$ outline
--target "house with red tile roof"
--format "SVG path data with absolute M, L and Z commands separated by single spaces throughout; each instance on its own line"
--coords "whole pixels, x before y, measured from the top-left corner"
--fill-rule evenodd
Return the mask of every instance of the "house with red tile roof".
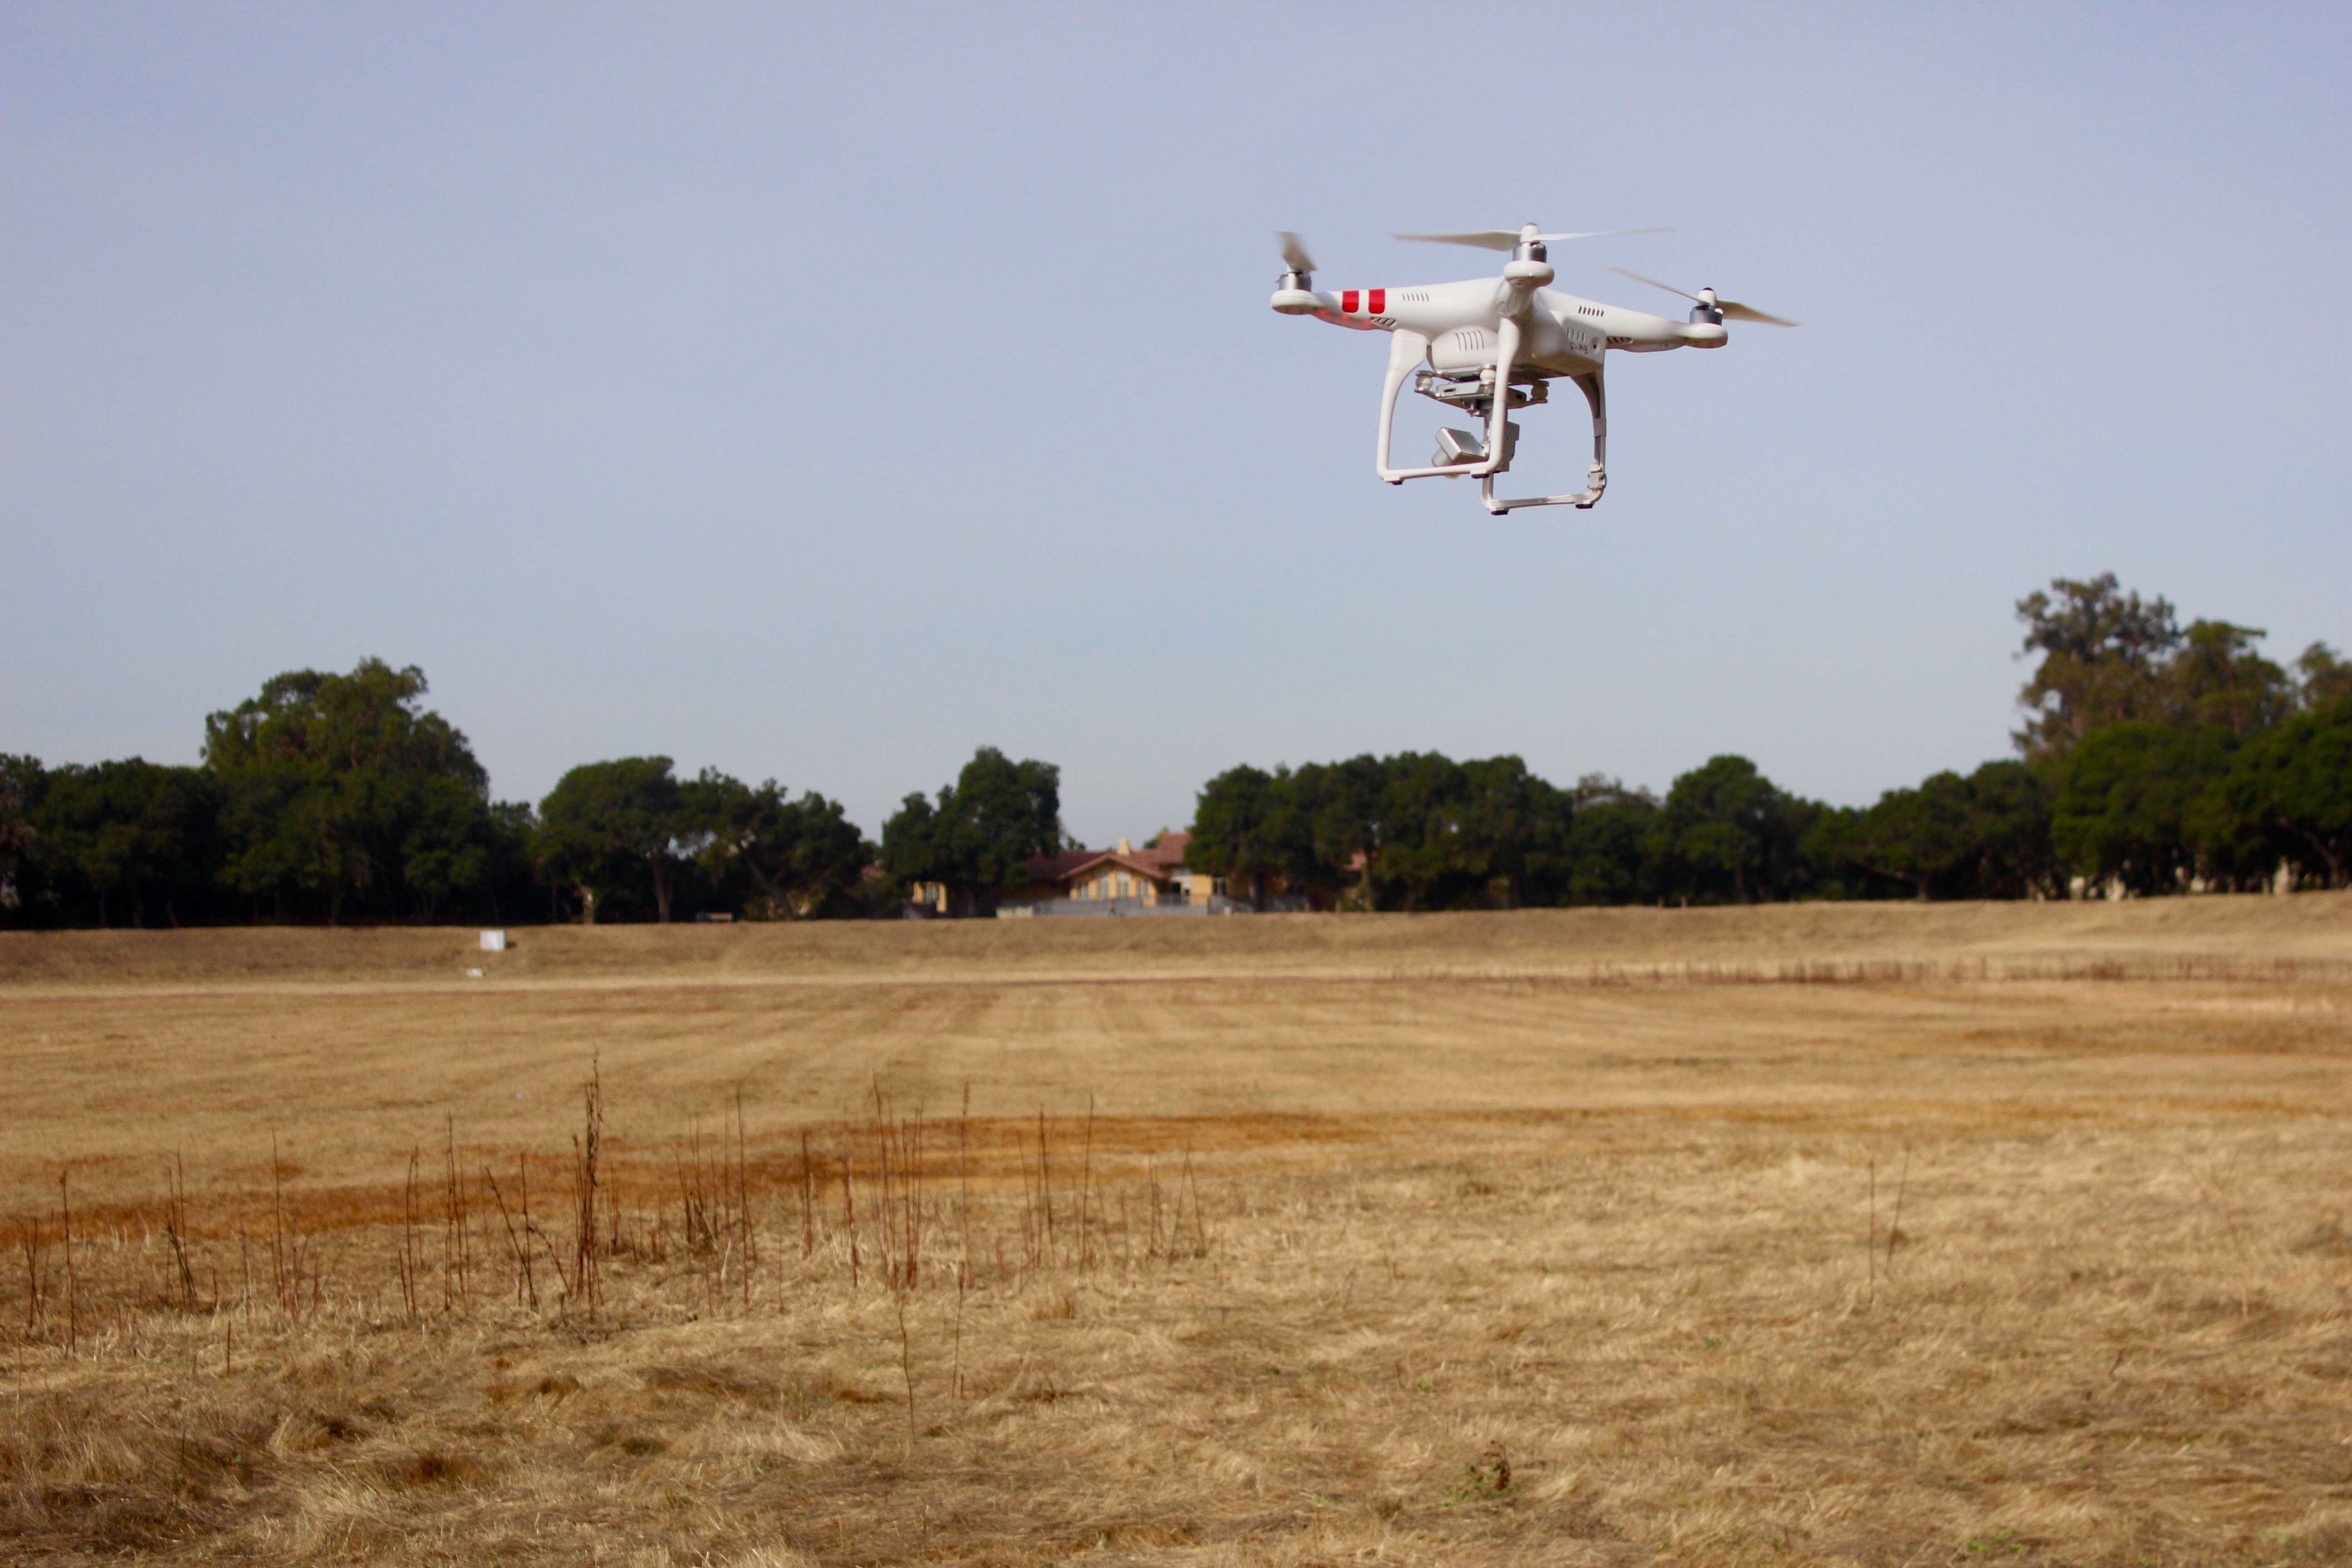
M 1165 830 L 1139 847 L 1123 837 L 1113 849 L 1072 850 L 1032 859 L 1027 886 L 1007 891 L 999 901 L 999 915 L 1207 914 L 1224 906 L 1223 881 L 1193 871 L 1185 862 L 1191 834 Z
M 1247 911 L 1249 904 L 1227 899 L 1223 879 L 1195 871 L 1185 862 L 1192 835 L 1165 829 L 1139 847 L 1123 837 L 1112 849 L 1075 848 L 1030 858 L 1025 883 L 1002 891 L 994 906 L 997 916 L 1017 918 L 1045 915 L 1186 915 Z M 909 890 L 909 913 L 919 916 L 950 912 L 950 890 L 941 883 L 916 883 Z
M 1191 903 L 1194 878 L 1184 858 L 1192 835 L 1181 832 L 1163 832 L 1139 848 L 1122 837 L 1115 849 L 1098 851 L 1066 868 L 1055 879 L 1061 898 L 1081 902 L 1134 901 L 1153 907 L 1173 907 Z

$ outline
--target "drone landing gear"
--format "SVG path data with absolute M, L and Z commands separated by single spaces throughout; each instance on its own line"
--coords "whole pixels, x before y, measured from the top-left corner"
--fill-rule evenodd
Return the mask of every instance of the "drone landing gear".
M 1593 459 L 1588 470 L 1586 490 L 1578 493 L 1530 498 L 1499 499 L 1495 496 L 1493 472 L 1482 479 L 1481 500 L 1490 513 L 1499 515 L 1525 507 L 1565 504 L 1587 510 L 1598 502 L 1606 488 L 1605 458 L 1606 426 L 1604 385 L 1601 370 L 1571 377 L 1584 393 L 1591 412 L 1593 434 Z
M 1605 400 L 1601 370 L 1571 376 L 1585 394 L 1592 414 L 1594 446 L 1586 490 L 1575 494 L 1507 499 L 1494 495 L 1494 475 L 1508 469 L 1517 428 L 1507 416 L 1510 410 L 1548 400 L 1549 384 L 1541 378 L 1524 387 L 1511 385 L 1511 374 L 1520 340 L 1519 322 L 1507 316 L 1499 323 L 1497 363 L 1474 375 L 1422 371 L 1414 385 L 1420 393 L 1479 417 L 1485 432 L 1442 431 L 1436 460 L 1427 467 L 1391 468 L 1390 458 L 1395 403 L 1405 381 L 1425 362 L 1430 340 L 1402 328 L 1391 332 L 1391 354 L 1383 390 L 1376 464 L 1378 477 L 1392 485 L 1421 477 L 1480 478 L 1482 503 L 1496 516 L 1518 508 L 1566 504 L 1587 510 L 1599 501 L 1605 488 Z

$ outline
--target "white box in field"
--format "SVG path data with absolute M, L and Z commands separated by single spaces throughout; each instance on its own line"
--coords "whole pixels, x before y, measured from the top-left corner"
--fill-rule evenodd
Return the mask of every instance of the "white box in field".
M 482 951 L 495 952 L 507 951 L 507 932 L 500 931 L 482 931 L 479 934 L 479 946 Z

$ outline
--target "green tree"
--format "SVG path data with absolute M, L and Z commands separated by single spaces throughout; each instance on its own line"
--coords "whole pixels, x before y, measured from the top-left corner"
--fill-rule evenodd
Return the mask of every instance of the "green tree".
M 454 778 L 412 776 L 401 782 L 392 805 L 404 825 L 398 836 L 402 911 L 428 921 L 470 908 L 502 919 L 507 909 L 520 909 L 533 877 L 531 857 L 532 811 L 525 803 L 488 803 L 480 792 Z
M 1647 901 L 1658 896 L 1650 849 L 1653 828 L 1660 811 L 1657 800 L 1645 790 L 1626 787 L 1622 782 L 1595 773 L 1582 777 L 1570 794 L 1572 807 L 1564 850 L 1567 866 L 1562 900 L 1576 905 L 1616 905 Z
M 1057 852 L 1065 841 L 1058 811 L 1058 768 L 1032 759 L 1013 762 L 994 747 L 981 747 L 953 784 L 940 789 L 936 808 L 919 794 L 908 795 L 885 826 L 881 847 L 884 865 L 894 884 L 902 890 L 918 882 L 937 882 L 948 887 L 952 915 L 992 917 L 1001 891 L 1024 880 L 1031 858 Z
M 1418 911 L 1433 889 L 1448 883 L 1483 882 L 1489 857 L 1465 830 L 1471 807 L 1469 786 L 1462 766 L 1439 753 L 1405 752 L 1380 763 L 1380 793 L 1371 815 L 1372 831 L 1366 835 L 1370 874 L 1374 883 L 1391 884 L 1399 889 L 1403 911 Z
M 499 829 L 488 795 L 488 778 L 462 732 L 421 704 L 428 687 L 421 670 L 368 658 L 345 676 L 302 669 L 275 676 L 254 699 L 207 717 L 205 763 L 220 783 L 229 852 L 224 879 L 235 889 L 282 910 L 288 894 L 320 900 L 331 924 L 352 906 L 394 917 L 421 915 L 457 894 L 478 892 L 493 861 Z
M 127 915 L 131 926 L 146 926 L 152 910 L 173 926 L 181 923 L 182 909 L 200 906 L 211 884 L 217 804 L 212 780 L 197 769 L 163 766 L 134 758 L 84 766 L 68 764 L 49 773 L 30 825 L 52 889 L 88 899 L 87 915 L 104 927 Z
M 2063 897 L 2067 889 L 2053 849 L 2051 794 L 2043 778 L 2020 760 L 1997 760 L 1981 764 L 1967 780 L 1969 810 L 1969 861 L 1955 869 L 1959 878 L 1953 895 L 1990 899 L 2019 899 L 2035 896 Z
M 1838 819 L 1836 853 L 1872 874 L 1903 883 L 1917 900 L 1927 900 L 1970 855 L 1970 805 L 1966 781 L 1948 770 L 1930 776 L 1917 787 L 1889 790 L 1870 808 Z
M 2305 712 L 2319 712 L 2352 699 L 2352 661 L 2347 661 L 2325 642 L 2314 641 L 2296 659 L 2298 705 Z
M 1566 894 L 1570 799 L 1509 756 L 1457 763 L 1439 753 L 1408 752 L 1387 758 L 1368 756 L 1268 773 L 1245 765 L 1228 770 L 1205 784 L 1197 800 L 1189 859 L 1261 907 L 1274 885 L 1321 905 L 1416 910 L 1557 901 Z
M 954 861 L 941 812 L 934 808 L 929 797 L 917 791 L 904 797 L 899 809 L 885 821 L 880 847 L 885 871 L 895 889 L 904 895 L 919 883 L 935 882 L 955 889 L 961 869 Z M 952 794 L 952 785 L 941 789 L 943 803 Z M 950 914 L 970 912 L 951 905 Z
M 1965 777 L 1954 772 L 1938 773 L 1914 788 L 1887 791 L 1874 806 L 1853 813 L 1826 813 L 1805 846 L 1826 882 L 1849 866 L 1921 899 L 2013 898 L 2063 892 L 2052 847 L 2048 793 L 2039 775 L 2021 761 L 1990 762 Z M 1846 891 L 1872 891 L 1868 883 Z
M 2191 623 L 2165 671 L 2169 710 L 2163 716 L 2175 721 L 2224 728 L 2240 741 L 2273 727 L 2295 711 L 2295 687 L 2283 668 L 2252 650 L 2266 633 L 2223 622 L 2200 620 Z
M 1575 809 L 1571 796 L 1529 771 L 1520 758 L 1508 755 L 1464 763 L 1461 770 L 1467 798 L 1460 826 L 1479 886 L 1470 890 L 1475 903 L 1501 902 L 1504 908 L 1561 902 L 1570 866 L 1568 842 Z
M 1275 775 L 1244 763 L 1213 777 L 1199 790 L 1186 860 L 1195 869 L 1223 879 L 1234 896 L 1247 899 L 1255 909 L 1263 910 L 1271 880 L 1285 872 L 1287 858 L 1282 834 L 1289 813 L 1287 771 Z
M 2315 712 L 2301 715 L 2239 751 L 2227 773 L 2213 783 L 2193 813 L 2193 825 L 2208 856 L 2242 886 L 2260 886 L 2284 861 L 2295 881 L 2336 888 L 2352 886 L 2352 697 Z
M 1676 779 L 1651 828 L 1650 846 L 1666 891 L 1695 901 L 1760 902 L 1795 891 L 1797 846 L 1810 812 L 1769 783 L 1747 758 L 1724 753 Z
M 30 853 L 36 837 L 30 816 L 45 790 L 46 773 L 38 760 L 29 755 L 0 753 L 0 921 L 16 921 L 29 919 L 39 900 L 39 891 L 33 884 L 33 864 Z
M 540 805 L 539 859 L 547 875 L 577 891 L 584 921 L 594 924 L 604 912 L 642 908 L 648 894 L 657 921 L 671 921 L 679 869 L 689 852 L 695 827 L 682 808 L 682 793 L 667 756 L 625 758 L 576 766 L 565 773 Z
M 2060 767 L 2053 816 L 2053 837 L 2061 865 L 2095 883 L 2116 883 L 2141 896 L 2182 890 L 2198 871 L 2198 837 L 2193 828 L 2200 797 L 2230 768 L 2233 737 L 2217 726 L 2175 726 L 2135 720 L 2094 730 L 2072 749 Z
M 851 912 L 858 885 L 876 850 L 846 818 L 843 805 L 809 791 L 794 801 L 772 778 L 753 788 L 717 770 L 707 769 L 679 790 L 679 809 L 696 841 L 696 854 L 723 897 L 729 897 L 738 877 L 749 882 L 748 897 L 730 897 L 730 903 L 747 904 L 769 919 L 797 919 Z
M 2053 578 L 2051 592 L 2037 591 L 2016 603 L 2017 616 L 2027 626 L 2021 653 L 2042 657 L 2019 701 L 2030 716 L 2015 738 L 2029 760 L 2042 761 L 2063 755 L 2094 729 L 2113 722 L 2164 718 L 2170 704 L 2162 679 L 2165 665 L 2182 640 L 2171 605 L 2161 597 L 2144 601 L 2137 592 L 2123 593 L 2113 573 L 2085 581 Z
M 1291 774 L 1286 794 L 1288 811 L 1280 834 L 1286 849 L 1285 877 L 1289 888 L 1320 903 L 1367 910 L 1378 907 L 1374 868 L 1382 847 L 1382 806 L 1387 783 L 1385 764 L 1368 753 L 1339 763 L 1303 764 Z

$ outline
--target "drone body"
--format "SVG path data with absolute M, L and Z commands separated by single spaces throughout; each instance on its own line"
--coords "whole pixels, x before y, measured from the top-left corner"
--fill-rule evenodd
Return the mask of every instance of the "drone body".
M 1486 509 L 1497 515 L 1522 507 L 1565 504 L 1590 509 L 1606 488 L 1604 357 L 1609 351 L 1645 353 L 1685 347 L 1716 348 L 1727 342 L 1726 319 L 1795 325 L 1700 289 L 1685 322 L 1555 292 L 1546 247 L 1549 241 L 1598 236 L 1544 234 L 1529 224 L 1518 232 L 1397 236 L 1401 238 L 1465 244 L 1513 253 L 1500 278 L 1414 287 L 1329 292 L 1312 289 L 1313 263 L 1296 235 L 1282 235 L 1286 270 L 1270 303 L 1278 313 L 1307 316 L 1357 330 L 1390 331 L 1392 344 L 1381 407 L 1375 472 L 1392 485 L 1425 477 L 1479 478 Z M 1494 478 L 1509 468 L 1517 431 L 1507 412 L 1548 400 L 1552 379 L 1571 380 L 1584 394 L 1591 412 L 1594 445 L 1584 492 L 1506 500 L 1494 494 Z M 1390 460 L 1396 397 L 1409 378 L 1419 393 L 1478 418 L 1484 430 L 1440 429 L 1437 451 L 1427 467 L 1397 468 Z M 1685 291 L 1626 272 L 1641 281 L 1680 294 Z

